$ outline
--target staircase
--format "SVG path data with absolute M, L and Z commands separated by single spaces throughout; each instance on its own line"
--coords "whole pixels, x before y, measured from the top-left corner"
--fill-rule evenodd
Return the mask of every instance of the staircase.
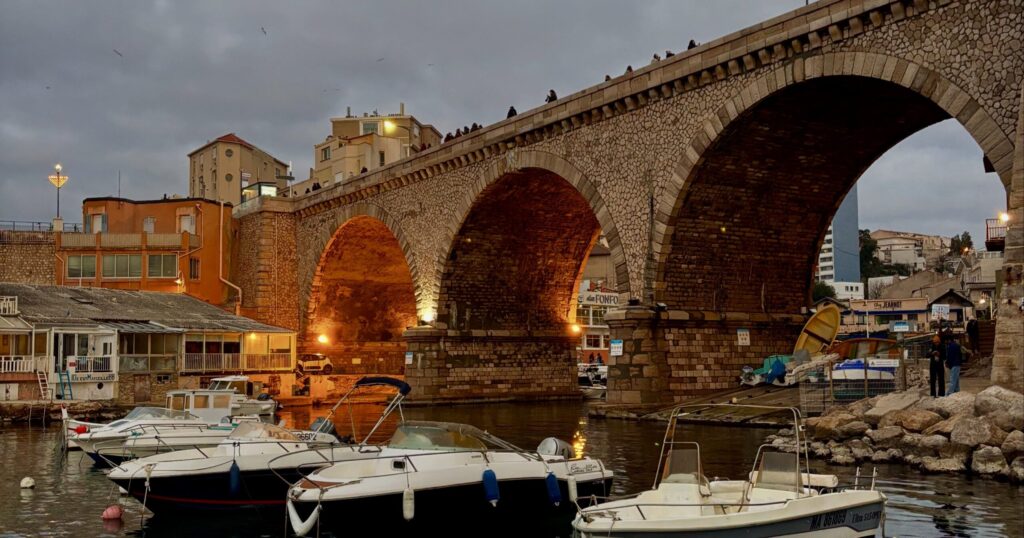
M 49 386 L 46 373 L 37 370 L 37 380 L 40 391 L 40 399 L 45 400 L 52 400 L 53 398 L 52 390 Z

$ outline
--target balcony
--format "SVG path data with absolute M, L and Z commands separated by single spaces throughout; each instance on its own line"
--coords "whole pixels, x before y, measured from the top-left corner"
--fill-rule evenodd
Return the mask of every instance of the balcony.
M 76 357 L 68 357 L 68 368 L 70 371 L 72 359 L 74 362 L 75 373 L 109 373 L 113 372 L 112 367 L 112 358 L 109 356 L 80 356 Z
M 61 235 L 61 248 L 88 249 L 98 248 L 111 249 L 167 249 L 182 250 L 183 240 L 181 233 L 107 233 L 65 233 Z M 200 238 L 196 235 L 189 232 L 187 242 L 188 248 L 197 248 L 200 244 Z
M 1007 230 L 1007 226 L 1005 222 L 1000 219 L 986 219 L 986 237 L 985 241 L 986 249 L 991 252 L 1002 252 L 1005 248 L 1005 242 Z
M 0 296 L 0 315 L 4 315 L 11 316 L 18 315 L 19 312 L 18 307 L 18 300 L 17 296 Z
M 33 373 L 39 371 L 44 371 L 49 359 L 45 357 L 35 357 L 20 355 L 12 356 L 0 356 L 0 374 L 21 373 Z
M 291 353 L 246 354 L 232 353 L 186 353 L 181 371 L 192 373 L 202 372 L 289 371 L 295 369 Z

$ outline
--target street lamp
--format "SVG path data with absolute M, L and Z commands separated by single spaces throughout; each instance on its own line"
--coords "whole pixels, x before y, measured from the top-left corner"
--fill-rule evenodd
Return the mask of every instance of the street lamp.
M 1003 223 L 1007 223 L 1010 219 L 1010 217 L 1008 213 L 1004 212 L 1000 212 L 999 215 L 999 220 Z
M 48 176 L 48 180 L 56 187 L 57 195 L 57 219 L 60 219 L 59 194 L 61 188 L 68 180 L 68 175 L 60 175 L 63 167 L 59 162 L 54 166 L 55 174 Z

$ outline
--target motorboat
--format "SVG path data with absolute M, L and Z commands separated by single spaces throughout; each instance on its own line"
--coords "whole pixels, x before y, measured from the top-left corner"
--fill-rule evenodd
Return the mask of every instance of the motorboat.
M 607 389 L 606 384 L 594 375 L 590 374 L 578 375 L 578 386 L 585 399 L 601 399 L 605 397 Z
M 399 425 L 390 440 L 374 458 L 338 462 L 315 470 L 288 490 L 288 518 L 295 533 L 302 537 L 314 527 L 340 535 L 350 534 L 363 524 L 369 529 L 409 530 L 420 525 L 444 525 L 446 535 L 457 529 L 472 529 L 485 534 L 484 528 L 512 529 L 560 518 L 566 527 L 579 501 L 584 503 L 593 495 L 605 496 L 610 492 L 613 474 L 601 461 L 588 457 L 574 458 L 569 444 L 552 438 L 546 439 L 536 452 L 523 450 L 489 433 L 469 425 L 443 422 L 409 421 Z
M 148 427 L 159 427 L 167 431 L 174 429 L 196 429 L 200 427 L 209 426 L 207 422 L 185 410 L 177 410 L 155 407 L 137 407 L 123 418 L 107 424 L 84 423 L 68 420 L 68 424 L 75 424 L 75 430 L 68 430 L 68 441 L 73 443 L 93 459 L 98 465 L 105 466 L 109 463 L 98 454 L 98 450 L 118 446 L 131 436 Z
M 899 359 L 889 358 L 857 358 L 845 360 L 835 365 L 830 371 L 832 381 L 861 381 L 865 380 L 882 381 L 893 381 L 896 377 L 896 373 L 899 363 Z
M 269 394 L 261 392 L 257 384 L 253 383 L 248 376 L 240 375 L 231 375 L 212 379 L 210 386 L 205 389 L 186 389 L 167 392 L 168 407 L 175 408 L 182 408 L 177 399 L 193 395 L 204 395 L 227 394 L 231 395 L 231 415 L 254 415 L 272 418 L 278 407 L 277 402 L 270 398 Z
M 875 489 L 874 475 L 869 486 L 861 489 L 859 481 L 849 488 L 840 488 L 838 476 L 810 473 L 799 410 L 747 405 L 719 404 L 715 407 L 750 408 L 788 412 L 793 416 L 794 447 L 763 445 L 757 450 L 753 467 L 746 480 L 708 479 L 703 472 L 700 444 L 692 441 L 677 440 L 677 424 L 693 411 L 706 409 L 710 404 L 680 406 L 674 409 L 666 432 L 653 488 L 633 496 L 598 503 L 581 509 L 572 524 L 580 538 L 613 537 L 722 537 L 739 535 L 757 537 L 780 536 L 807 536 L 852 537 L 875 536 L 884 526 L 886 496 Z
M 369 443 L 375 433 L 395 410 L 401 416 L 401 402 L 411 389 L 404 381 L 386 377 L 363 377 L 335 405 L 326 417 L 318 418 L 306 431 L 297 431 L 262 422 L 248 422 L 240 424 L 222 441 L 214 447 L 175 451 L 121 463 L 112 469 L 107 477 L 155 513 L 168 512 L 213 511 L 282 508 L 289 485 L 302 478 L 301 473 L 332 462 L 376 457 L 381 449 Z M 342 442 L 337 438 L 332 419 L 340 405 L 367 390 L 377 390 L 383 386 L 398 390 L 362 441 L 355 443 Z M 355 440 L 347 436 L 343 441 Z
M 578 376 L 587 375 L 600 381 L 601 384 L 606 384 L 608 375 L 608 365 L 599 363 L 578 363 L 577 366 Z

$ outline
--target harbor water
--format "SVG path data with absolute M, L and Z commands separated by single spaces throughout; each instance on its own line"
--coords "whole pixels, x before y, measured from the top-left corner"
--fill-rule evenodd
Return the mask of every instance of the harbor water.
M 104 508 L 118 500 L 117 490 L 82 452 L 72 452 L 64 459 L 58 454 L 59 428 L 16 425 L 0 426 L 0 537 L 19 536 L 161 536 L 288 537 L 283 512 L 209 518 L 143 516 L 140 503 L 128 498 L 124 521 L 104 522 L 99 517 Z M 558 437 L 571 443 L 575 450 L 598 458 L 615 471 L 615 494 L 635 493 L 652 485 L 665 424 L 588 418 L 585 404 L 573 402 L 543 402 L 407 408 L 406 419 L 440 420 L 473 424 L 531 451 L 545 437 Z M 902 465 L 879 465 L 877 486 L 888 496 L 886 536 L 1024 536 L 1024 487 L 965 475 L 926 475 Z M 686 433 L 700 441 L 705 475 L 738 478 L 747 473 L 762 438 L 774 431 L 766 429 L 686 425 Z M 353 424 L 364 432 L 381 408 L 365 403 L 353 417 L 342 411 L 333 419 L 340 433 L 350 432 Z M 316 408 L 285 409 L 280 415 L 290 427 L 304 427 L 328 410 Z M 812 471 L 838 474 L 845 484 L 853 481 L 854 467 L 832 467 L 812 460 Z M 36 479 L 35 490 L 21 490 L 18 482 L 27 475 Z M 570 536 L 567 529 L 553 532 L 553 536 Z M 500 536 L 483 528 L 481 536 Z M 871 465 L 865 465 L 862 472 L 870 475 Z

